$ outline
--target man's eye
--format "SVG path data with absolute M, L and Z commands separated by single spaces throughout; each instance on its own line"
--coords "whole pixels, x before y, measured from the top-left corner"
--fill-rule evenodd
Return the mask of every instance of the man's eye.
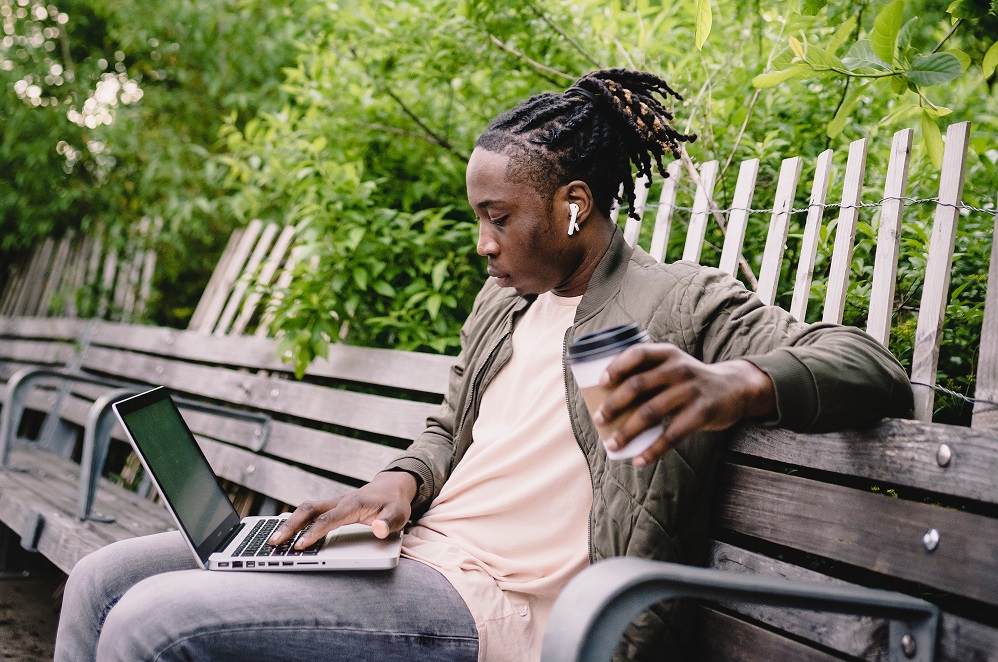
M 508 218 L 508 216 L 504 216 L 494 219 L 490 219 L 490 222 L 494 225 L 500 226 L 504 224 Z

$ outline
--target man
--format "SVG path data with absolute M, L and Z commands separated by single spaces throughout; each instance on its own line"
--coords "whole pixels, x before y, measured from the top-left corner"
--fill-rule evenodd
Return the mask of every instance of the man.
M 626 245 L 608 213 L 620 186 L 633 202 L 632 166 L 645 176 L 688 139 L 670 127 L 671 116 L 658 98 L 674 94 L 660 78 L 641 72 L 608 69 L 586 75 L 564 94 L 540 94 L 494 120 L 480 137 L 467 170 L 468 197 L 479 221 L 478 253 L 488 257 L 489 276 L 462 331 L 462 348 L 445 402 L 407 452 L 365 486 L 342 499 L 312 501 L 301 505 L 270 541 L 277 545 L 310 522 L 312 527 L 297 544 L 305 547 L 341 524 L 364 521 L 383 537 L 414 522 L 404 538 L 403 564 L 387 577 L 336 573 L 291 577 L 194 572 L 173 552 L 156 564 L 138 560 L 143 541 L 116 544 L 83 561 L 70 579 L 56 656 L 117 659 L 237 659 L 250 653 L 265 659 L 298 659 L 319 650 L 328 659 L 536 660 L 550 607 L 565 582 L 598 558 L 624 554 L 695 563 L 704 556 L 712 479 L 721 446 L 720 431 L 746 418 L 804 430 L 865 423 L 910 412 L 913 397 L 904 372 L 885 349 L 854 328 L 799 324 L 779 308 L 767 306 L 722 272 L 688 263 L 662 265 Z M 591 418 L 564 361 L 565 347 L 575 337 L 625 322 L 636 322 L 654 342 L 627 350 L 612 363 L 603 379 L 612 394 Z M 641 616 L 617 652 L 624 658 L 686 659 L 684 612 L 664 604 Z M 608 461 L 604 447 L 618 449 L 663 419 L 667 423 L 658 441 L 630 462 Z M 260 618 L 218 615 L 214 608 L 238 598 L 253 601 Z M 624 419 L 614 436 L 600 443 L 592 418 L 604 424 Z M 67 610 L 82 611 L 86 617 L 67 620 Z

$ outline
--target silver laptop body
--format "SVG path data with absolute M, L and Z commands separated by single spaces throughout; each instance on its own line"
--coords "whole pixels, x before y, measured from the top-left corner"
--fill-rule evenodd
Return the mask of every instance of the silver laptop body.
M 284 571 L 373 570 L 391 569 L 398 565 L 402 538 L 396 534 L 383 541 L 374 536 L 369 526 L 358 524 L 347 525 L 329 533 L 323 540 L 307 550 L 293 550 L 290 542 L 275 549 L 266 542 L 278 524 L 287 516 L 240 518 L 222 489 L 215 474 L 165 387 L 159 387 L 113 404 L 113 409 L 132 445 L 191 549 L 199 566 L 208 570 L 231 571 Z

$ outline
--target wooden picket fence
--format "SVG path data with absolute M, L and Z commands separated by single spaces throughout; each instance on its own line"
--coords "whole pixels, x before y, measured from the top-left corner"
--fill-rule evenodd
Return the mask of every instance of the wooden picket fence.
M 157 256 L 153 247 L 162 225 L 162 219 L 143 218 L 133 236 L 124 241 L 118 241 L 100 228 L 92 236 L 70 230 L 61 239 L 47 238 L 22 261 L 10 266 L 6 286 L 0 298 L 0 316 L 76 317 L 93 316 L 121 321 L 142 319 L 151 291 Z
M 849 146 L 839 202 L 826 200 L 832 187 L 833 150 L 826 150 L 816 157 L 807 209 L 793 209 L 804 165 L 802 156 L 782 160 L 771 209 L 752 209 L 760 166 L 758 158 L 741 162 L 731 202 L 725 209 L 714 196 L 720 168 L 716 160 L 694 167 L 687 159 L 670 163 L 657 203 L 648 203 L 649 188 L 643 180 L 636 181 L 635 213 L 641 220 L 627 217 L 623 233 L 630 244 L 638 242 L 644 217 L 655 209 L 648 251 L 658 261 L 682 259 L 707 264 L 702 255 L 712 219 L 724 236 L 717 267 L 741 278 L 768 304 L 776 303 L 781 274 L 787 272 L 787 242 L 793 216 L 805 212 L 789 311 L 798 319 L 808 319 L 808 306 L 815 302 L 815 267 L 826 210 L 838 208 L 833 248 L 823 289 L 821 321 L 841 323 L 846 303 L 857 230 L 861 209 L 880 213 L 866 331 L 885 346 L 889 343 L 898 273 L 898 258 L 905 210 L 913 129 L 904 129 L 893 135 L 883 192 L 874 203 L 862 201 L 869 141 L 858 139 Z M 285 290 L 302 249 L 295 247 L 295 228 L 256 220 L 234 232 L 198 304 L 188 329 L 214 335 L 242 334 L 267 335 L 273 302 L 264 292 Z M 928 259 L 924 274 L 910 378 L 916 393 L 916 415 L 920 420 L 931 421 L 937 384 L 936 379 L 957 227 L 961 211 L 992 214 L 993 210 L 971 209 L 962 203 L 970 127 L 965 121 L 948 127 L 937 198 L 916 202 L 935 205 Z M 989 427 L 998 427 L 998 407 L 987 405 L 998 400 L 998 337 L 991 337 L 998 325 L 985 320 L 977 373 L 974 425 L 986 420 Z M 145 256 L 143 263 L 133 256 L 128 277 L 109 280 L 105 269 L 105 291 L 111 291 L 110 282 L 135 283 L 138 265 L 143 265 L 138 297 L 116 288 L 113 301 L 123 311 L 140 311 L 154 257 Z M 770 217 L 758 277 L 742 253 L 751 214 L 768 213 Z M 44 295 L 31 307 L 20 304 L 35 298 L 8 294 L 3 298 L 0 314 L 43 314 L 47 300 Z M 986 316 L 998 315 L 997 243 L 992 248 Z M 82 250 L 75 259 L 55 260 L 54 265 L 70 263 L 72 268 L 48 268 L 52 280 L 80 270 Z M 681 254 L 667 254 L 672 232 L 685 232 Z M 684 189 L 692 191 L 692 206 L 683 207 L 678 200 Z M 25 274 L 38 273 L 44 260 L 36 255 Z M 55 253 L 70 255 L 63 239 Z M 38 279 L 25 278 L 38 289 Z M 46 281 L 45 293 L 56 286 Z

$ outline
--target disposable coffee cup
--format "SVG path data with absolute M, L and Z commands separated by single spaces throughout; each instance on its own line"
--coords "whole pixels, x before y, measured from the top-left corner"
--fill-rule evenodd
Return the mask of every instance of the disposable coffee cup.
M 647 333 L 632 322 L 583 336 L 568 346 L 568 361 L 576 382 L 579 387 L 591 416 L 595 415 L 609 394 L 609 388 L 599 384 L 600 378 L 615 357 L 632 345 L 649 341 Z M 609 459 L 622 460 L 633 458 L 648 449 L 659 438 L 664 426 L 660 424 L 644 431 L 618 451 L 606 451 Z M 633 413 L 633 408 L 619 415 L 611 424 L 596 426 L 601 441 L 605 442 Z

